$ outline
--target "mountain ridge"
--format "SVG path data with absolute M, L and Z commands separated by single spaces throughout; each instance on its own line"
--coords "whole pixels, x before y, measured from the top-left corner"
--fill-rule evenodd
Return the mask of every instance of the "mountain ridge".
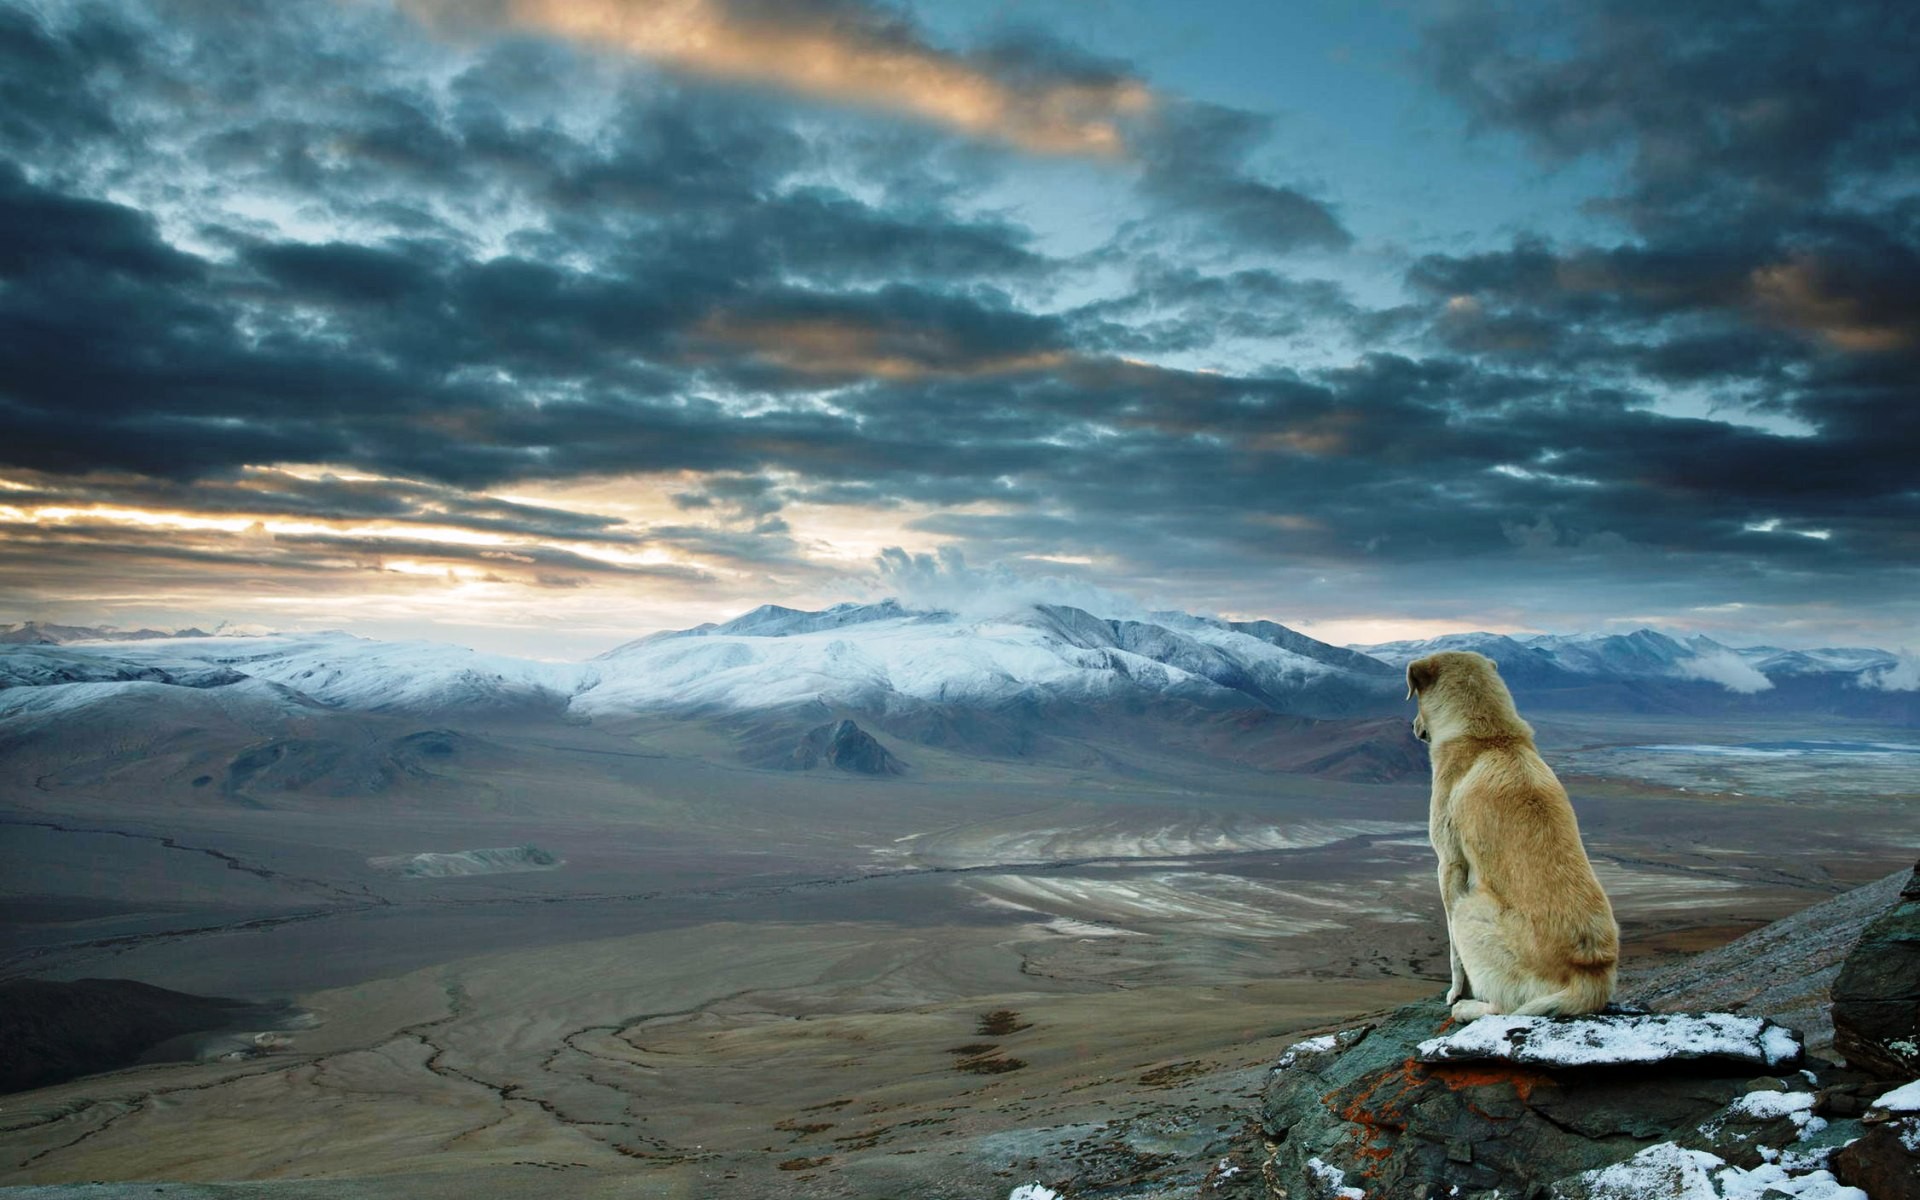
M 1268 620 L 1238 621 L 1174 612 L 1105 617 L 1067 604 L 1024 603 L 984 617 L 888 599 L 810 610 L 766 604 L 725 622 L 654 633 L 580 662 L 544 662 L 432 642 L 377 640 L 344 633 L 209 635 L 196 629 L 169 636 L 0 644 L 0 723 L 23 706 L 18 689 L 73 688 L 63 705 L 83 709 L 100 688 L 132 682 L 210 689 L 254 678 L 332 710 L 409 713 L 534 711 L 587 722 L 653 713 L 711 716 L 808 711 L 815 721 L 827 710 L 880 719 L 882 728 L 931 729 L 945 721 L 930 714 L 965 710 L 1024 721 L 1060 721 L 1086 711 L 1268 712 L 1319 720 L 1382 719 L 1401 713 L 1405 662 L 1436 650 L 1471 649 L 1492 656 L 1525 709 L 1688 713 L 1809 711 L 1917 724 L 1912 658 L 1876 648 L 1731 647 L 1699 635 L 1682 640 L 1650 628 L 1617 634 L 1550 635 L 1452 634 L 1430 639 L 1340 648 Z

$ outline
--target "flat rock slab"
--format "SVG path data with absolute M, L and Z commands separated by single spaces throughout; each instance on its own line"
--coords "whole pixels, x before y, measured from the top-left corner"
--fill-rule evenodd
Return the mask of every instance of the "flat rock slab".
M 1745 1063 L 1768 1068 L 1790 1067 L 1800 1061 L 1802 1049 L 1798 1034 L 1769 1020 L 1727 1013 L 1677 1014 L 1599 1014 L 1576 1017 L 1485 1016 L 1441 1036 L 1419 1042 L 1415 1058 L 1421 1063 L 1496 1062 L 1543 1067 L 1637 1066 L 1694 1060 Z

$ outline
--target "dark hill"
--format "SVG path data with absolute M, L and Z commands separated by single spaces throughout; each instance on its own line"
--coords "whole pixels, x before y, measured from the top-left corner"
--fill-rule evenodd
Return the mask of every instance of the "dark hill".
M 0 982 L 0 1093 L 22 1091 L 132 1064 L 163 1043 L 187 1034 L 246 1026 L 260 1030 L 284 1023 L 293 1012 L 284 1006 L 186 994 L 126 979 L 83 979 L 69 982 L 18 980 Z

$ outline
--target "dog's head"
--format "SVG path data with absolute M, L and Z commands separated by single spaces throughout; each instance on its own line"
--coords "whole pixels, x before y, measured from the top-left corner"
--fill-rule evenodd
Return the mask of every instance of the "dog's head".
M 1430 691 L 1438 673 L 1433 656 L 1409 662 L 1406 673 L 1408 690 L 1406 698 L 1412 700 L 1422 697 L 1423 693 Z M 1412 721 L 1412 731 L 1415 737 L 1424 742 L 1430 741 L 1424 701 L 1422 701 Z
M 1480 736 L 1507 731 L 1496 727 L 1519 721 L 1509 693 L 1498 675 L 1497 666 L 1489 657 L 1470 651 L 1443 651 L 1410 662 L 1406 668 L 1407 698 L 1418 700 L 1418 711 L 1411 724 L 1414 735 L 1425 743 L 1468 733 Z

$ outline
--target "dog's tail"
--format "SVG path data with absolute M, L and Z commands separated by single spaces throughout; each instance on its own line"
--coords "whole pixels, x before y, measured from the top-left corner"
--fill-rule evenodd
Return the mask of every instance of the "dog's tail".
M 1611 1000 L 1615 981 L 1615 970 L 1610 966 L 1600 971 L 1575 971 L 1564 987 L 1557 991 L 1541 996 L 1513 1009 L 1511 1016 L 1572 1016 L 1596 1012 L 1604 1008 Z

